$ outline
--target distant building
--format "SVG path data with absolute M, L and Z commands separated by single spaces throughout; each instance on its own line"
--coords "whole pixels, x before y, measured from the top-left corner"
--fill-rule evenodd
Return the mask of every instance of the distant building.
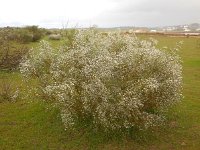
M 171 27 L 169 27 L 165 30 L 168 31 L 172 31 L 174 29 Z
M 192 30 L 190 30 L 188 25 L 184 25 L 183 27 L 183 31 L 186 32 L 190 32 Z
M 149 31 L 151 32 L 157 32 L 157 30 L 153 29 L 151 30 Z
M 134 31 L 135 30 L 131 29 L 127 32 L 132 33 L 134 33 Z
M 200 34 L 200 33 L 184 33 L 184 35 L 189 36 L 199 36 Z
M 150 31 L 146 29 L 139 29 L 132 31 L 134 30 L 130 30 L 135 33 L 146 33 Z
M 185 33 L 186 32 L 190 32 L 191 30 L 187 28 L 184 28 Z

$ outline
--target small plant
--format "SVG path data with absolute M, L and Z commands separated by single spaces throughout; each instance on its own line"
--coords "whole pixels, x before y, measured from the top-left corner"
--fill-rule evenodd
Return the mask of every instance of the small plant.
M 198 39 L 196 43 L 197 48 L 200 48 L 200 40 Z
M 15 88 L 14 87 L 11 81 L 7 80 L 3 80 L 2 82 L 1 80 L 0 91 L 0 103 L 5 102 L 15 102 L 17 99 L 19 95 L 19 90 Z
M 93 29 L 82 30 L 75 33 L 74 38 L 70 46 L 64 46 L 57 50 L 52 48 L 47 42 L 43 41 L 37 51 L 33 50 L 23 59 L 20 68 L 22 74 L 26 77 L 33 77 L 37 79 L 39 83 L 39 93 L 45 97 L 47 101 L 57 105 L 61 110 L 61 114 L 63 122 L 67 128 L 74 128 L 78 122 L 88 122 L 93 125 L 95 129 L 112 130 L 121 130 L 135 127 L 144 128 L 160 124 L 165 117 L 162 112 L 179 101 L 181 97 L 182 81 L 182 68 L 179 57 L 173 50 L 172 52 L 156 49 L 156 40 L 143 41 L 132 35 L 128 35 L 117 33 L 109 33 L 105 36 Z

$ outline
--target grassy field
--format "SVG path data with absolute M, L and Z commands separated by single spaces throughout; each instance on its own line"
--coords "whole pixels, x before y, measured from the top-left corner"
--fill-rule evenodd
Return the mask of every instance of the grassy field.
M 122 137 L 114 133 L 112 135 L 99 133 L 97 134 L 92 132 L 87 128 L 74 131 L 65 131 L 59 115 L 59 111 L 55 108 L 48 107 L 50 109 L 45 109 L 49 105 L 33 97 L 28 99 L 20 100 L 14 103 L 0 103 L 0 150 L 12 150 L 23 149 L 34 150 L 39 149 L 43 150 L 48 149 L 52 150 L 75 149 L 120 149 L 128 150 L 132 149 L 151 150 L 160 150 L 177 149 L 196 150 L 200 149 L 200 44 L 200 39 L 196 38 L 172 37 L 154 36 L 159 42 L 159 47 L 166 46 L 173 47 L 179 41 L 183 41 L 184 43 L 180 52 L 183 62 L 183 92 L 184 98 L 181 103 L 170 110 L 167 116 L 169 117 L 169 123 L 164 127 L 157 128 L 147 132 L 140 131 L 135 133 L 131 136 L 126 137 Z M 0 82 L 4 79 L 10 79 L 15 85 L 23 89 L 24 85 L 21 84 L 22 77 L 18 72 L 10 73 L 4 72 L 0 72 Z M 54 43 L 54 45 L 58 45 L 58 43 Z

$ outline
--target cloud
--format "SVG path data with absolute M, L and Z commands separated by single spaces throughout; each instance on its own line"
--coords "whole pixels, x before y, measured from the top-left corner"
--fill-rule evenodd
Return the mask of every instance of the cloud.
M 120 26 L 160 26 L 169 25 L 184 24 L 196 22 L 200 23 L 200 19 L 199 15 L 200 11 L 200 1 L 198 0 L 143 0 L 77 0 L 50 0 L 52 1 L 44 0 L 2 0 L 0 8 L 0 24 L 12 25 L 14 21 L 19 23 L 17 24 L 37 24 L 41 26 L 48 27 L 61 27 L 64 21 L 69 21 L 71 26 L 74 26 L 75 24 L 79 24 L 79 26 L 90 26 L 94 24 L 105 27 Z
M 131 26 L 157 26 L 174 25 L 191 23 L 196 22 L 200 22 L 200 16 L 199 18 L 200 8 L 200 1 L 198 0 L 170 0 L 166 1 L 162 0 L 133 0 L 135 1 L 129 0 L 120 1 L 118 0 L 112 0 L 117 3 L 117 5 L 116 9 L 110 11 L 103 14 L 96 19 L 96 21 L 104 26 L 124 25 Z

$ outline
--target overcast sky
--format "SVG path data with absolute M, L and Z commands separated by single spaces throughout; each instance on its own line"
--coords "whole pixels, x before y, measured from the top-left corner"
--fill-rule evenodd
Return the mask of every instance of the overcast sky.
M 60 28 L 65 27 L 85 27 L 94 25 L 98 25 L 100 27 L 132 26 L 145 26 L 152 27 L 157 26 L 174 25 L 194 23 L 200 23 L 200 0 L 1 0 L 0 7 L 0 26 L 14 26 L 37 25 L 44 27 L 51 28 L 56 27 Z

